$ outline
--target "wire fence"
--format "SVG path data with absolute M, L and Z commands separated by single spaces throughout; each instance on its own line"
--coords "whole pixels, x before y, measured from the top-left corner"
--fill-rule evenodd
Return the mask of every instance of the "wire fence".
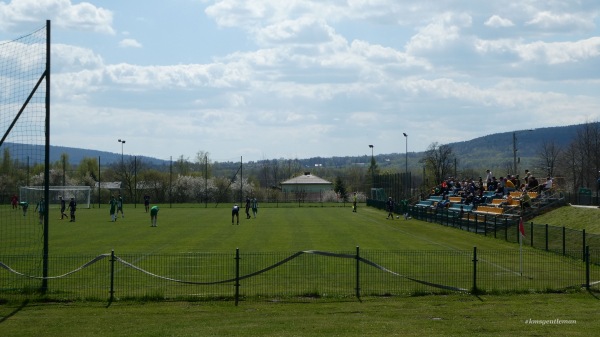
M 46 277 L 48 289 L 41 293 L 42 277 L 19 272 L 39 263 L 39 257 L 13 255 L 0 257 L 0 298 L 7 300 L 35 299 L 112 301 L 133 299 L 148 300 L 233 300 L 236 305 L 242 300 L 313 301 L 317 299 L 337 300 L 367 297 L 394 296 L 411 296 L 423 294 L 567 291 L 584 288 L 599 291 L 600 266 L 589 261 L 600 258 L 600 251 L 587 249 L 583 259 L 571 258 L 576 253 L 563 255 L 530 248 L 498 251 L 476 250 L 469 251 L 453 250 L 429 251 L 362 251 L 357 247 L 356 251 L 340 252 L 307 251 L 293 252 L 252 252 L 242 253 L 238 250 L 228 253 L 132 254 L 107 253 L 94 256 L 52 256 L 49 260 L 50 276 Z
M 463 217 L 459 217 L 456 211 L 445 209 L 438 210 L 428 207 L 408 206 L 408 212 L 412 218 L 428 222 L 456 228 L 474 233 L 499 239 L 518 244 L 520 235 L 519 226 L 519 218 L 493 215 L 483 215 L 467 214 Z M 588 245 L 592 250 L 600 250 L 600 235 L 587 233 L 585 229 L 579 230 L 545 224 L 537 224 L 530 222 L 524 224 L 525 235 L 523 245 L 574 258 L 584 260 L 585 256 L 585 249 Z M 367 206 L 375 207 L 381 209 L 385 209 L 385 203 L 369 199 Z M 600 264 L 600 260 L 593 256 L 590 263 Z

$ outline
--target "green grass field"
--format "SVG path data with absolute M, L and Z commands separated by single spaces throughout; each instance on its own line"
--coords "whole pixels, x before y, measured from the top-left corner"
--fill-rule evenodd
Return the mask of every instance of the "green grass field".
M 113 250 L 118 258 L 154 275 L 146 274 L 118 262 L 114 274 L 107 258 L 71 276 L 50 280 L 50 299 L 67 299 L 106 300 L 108 274 L 115 275 L 116 298 L 192 299 L 229 298 L 233 296 L 231 282 L 216 285 L 208 284 L 235 278 L 235 249 L 240 251 L 240 276 L 249 275 L 280 262 L 301 251 L 315 250 L 351 256 L 359 251 L 361 257 L 393 272 L 387 272 L 362 263 L 360 277 L 361 296 L 406 295 L 447 292 L 457 288 L 469 290 L 476 285 L 478 290 L 488 292 L 523 292 L 560 291 L 583 283 L 585 266 L 582 261 L 525 247 L 521 261 L 517 245 L 492 238 L 417 220 L 387 219 L 385 212 L 364 206 L 355 213 L 348 207 L 261 207 L 257 218 L 246 219 L 243 213 L 239 224 L 232 225 L 230 207 L 202 207 L 187 205 L 172 208 L 161 205 L 157 227 L 151 227 L 149 214 L 142 208 L 125 207 L 126 216 L 111 223 L 107 207 L 78 210 L 76 222 L 60 220 L 56 208 L 50 214 L 49 277 L 64 275 L 102 254 L 110 254 Z M 309 254 L 303 254 L 295 259 L 265 273 L 244 279 L 241 295 L 246 298 L 351 297 L 357 285 L 355 259 Z M 40 259 L 37 255 L 31 259 L 20 256 L 17 248 L 12 256 L 5 256 L 2 262 L 15 270 L 40 276 Z M 20 278 L 2 270 L 7 285 L 4 292 L 18 297 Z M 473 260 L 474 246 L 478 251 L 477 284 L 473 280 Z M 27 289 L 36 289 L 37 279 L 25 284 Z M 591 274 L 594 280 L 599 277 L 595 266 Z M 195 287 L 185 286 L 187 282 L 199 284 Z M 183 281 L 173 282 L 159 277 Z
M 364 286 L 362 303 L 353 296 L 353 277 L 347 279 L 347 296 L 323 296 L 330 284 L 322 280 L 303 289 L 293 289 L 287 299 L 279 296 L 259 296 L 236 307 L 232 301 L 148 302 L 165 296 L 163 283 L 141 281 L 120 265 L 119 293 L 125 279 L 129 287 L 143 289 L 128 301 L 122 299 L 107 306 L 106 296 L 91 296 L 93 300 L 51 304 L 11 299 L 0 302 L 0 328 L 6 336 L 36 336 L 42 334 L 50 336 L 287 336 L 482 335 L 511 335 L 524 331 L 531 335 L 588 335 L 600 327 L 595 318 L 597 295 L 570 290 L 565 294 L 532 294 L 528 287 L 545 288 L 536 280 L 548 278 L 547 290 L 579 283 L 581 279 L 582 262 L 531 249 L 525 249 L 524 277 L 518 275 L 518 245 L 431 223 L 403 219 L 387 220 L 383 211 L 361 206 L 356 214 L 348 207 L 262 207 L 256 219 L 240 218 L 240 225 L 231 225 L 230 207 L 161 206 L 157 228 L 150 227 L 150 216 L 141 208 L 125 207 L 126 217 L 110 223 L 108 207 L 79 209 L 76 223 L 58 220 L 58 211 L 52 208 L 50 218 L 50 256 L 82 256 L 78 259 L 52 260 L 51 276 L 68 271 L 90 258 L 114 249 L 116 254 L 160 274 L 193 276 L 186 266 L 216 255 L 221 266 L 214 269 L 230 269 L 236 247 L 243 253 L 241 262 L 262 265 L 277 261 L 303 249 L 354 254 L 358 245 L 363 256 L 397 272 L 428 281 L 447 284 L 471 285 L 472 247 L 478 247 L 479 285 L 488 291 L 513 295 L 473 295 L 443 291 L 438 296 L 368 296 L 380 290 Z M 242 281 L 244 291 L 250 289 L 258 293 L 285 292 L 279 282 L 282 277 L 287 284 L 325 274 L 353 273 L 354 261 L 317 258 L 307 266 L 300 262 L 276 269 L 264 277 Z M 365 283 L 373 280 L 399 283 L 399 288 L 411 287 L 414 282 L 384 274 L 373 268 L 361 267 Z M 108 263 L 91 270 L 87 276 L 77 277 L 62 290 L 67 299 L 69 286 L 80 287 L 81 280 L 96 280 L 100 274 L 106 279 Z M 528 318 L 535 320 L 577 320 L 577 325 L 536 325 L 523 323 Z M 320 293 L 319 300 L 298 298 L 303 292 Z M 419 286 L 407 294 L 429 294 L 429 287 Z M 174 291 L 173 298 L 191 298 Z M 61 298 L 61 291 L 52 293 L 51 298 Z M 201 291 L 211 292 L 211 287 L 199 287 Z M 600 277 L 595 269 L 592 277 Z M 256 270 L 254 265 L 244 271 Z M 170 257 L 164 263 L 162 256 Z M 170 265 L 178 260 L 176 268 Z
M 237 248 L 243 251 L 254 252 L 295 251 L 300 250 L 353 251 L 358 246 L 362 249 L 397 250 L 470 250 L 475 246 L 481 249 L 501 249 L 514 248 L 514 245 L 457 230 L 419 221 L 399 219 L 387 220 L 385 212 L 367 207 L 360 207 L 358 213 L 353 213 L 349 207 L 261 207 L 257 218 L 247 219 L 241 214 L 240 225 L 231 225 L 230 207 L 173 207 L 161 204 L 157 228 L 150 227 L 150 217 L 139 204 L 137 208 L 125 207 L 125 219 L 120 218 L 115 222 L 110 222 L 108 207 L 77 210 L 77 222 L 71 223 L 66 220 L 58 220 L 57 209 L 50 216 L 50 253 L 59 255 L 108 253 L 113 249 L 119 253 L 144 253 L 149 254 L 191 252 L 212 252 L 233 251 Z

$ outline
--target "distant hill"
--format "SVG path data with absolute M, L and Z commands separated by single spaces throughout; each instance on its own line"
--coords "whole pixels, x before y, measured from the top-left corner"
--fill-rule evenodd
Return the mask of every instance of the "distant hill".
M 62 154 L 65 153 L 69 156 L 69 162 L 72 164 L 78 164 L 85 158 L 100 158 L 102 165 L 110 165 L 121 160 L 121 154 L 95 150 L 58 146 L 50 146 L 50 162 L 53 163 L 60 160 Z M 43 146 L 39 145 L 31 145 L 10 143 L 6 142 L 1 146 L 0 151 L 4 151 L 4 147 L 10 150 L 12 159 L 18 160 L 21 162 L 26 162 L 27 158 L 18 156 L 19 153 L 32 153 L 34 149 L 28 149 L 28 147 L 35 148 L 36 151 L 43 151 Z M 167 165 L 170 163 L 164 160 L 143 156 L 139 156 L 144 162 L 153 166 L 160 166 Z M 19 151 L 13 150 L 18 144 Z M 30 162 L 31 164 L 35 164 L 34 162 Z
M 471 140 L 447 144 L 451 146 L 455 155 L 459 160 L 461 169 L 468 168 L 494 167 L 513 162 L 513 132 L 503 132 L 476 138 Z M 573 141 L 582 125 L 542 128 L 531 130 L 515 130 L 517 154 L 523 164 L 527 165 L 536 158 L 544 142 L 553 141 L 557 146 L 565 147 Z M 102 165 L 110 165 L 121 160 L 121 154 L 103 151 L 59 146 L 51 146 L 50 153 L 50 162 L 60 161 L 60 156 L 64 153 L 68 154 L 70 163 L 76 164 L 86 157 L 100 158 Z M 303 159 L 294 159 L 304 168 L 318 167 L 341 168 L 358 165 L 368 165 L 370 161 L 370 156 L 361 156 L 331 157 L 315 157 Z M 406 153 L 376 154 L 376 160 L 379 167 L 403 171 L 405 164 Z M 425 152 L 408 152 L 409 170 L 413 171 L 422 169 L 422 165 L 418 162 Z M 169 165 L 169 161 L 143 156 L 139 156 L 147 165 L 162 167 Z M 217 163 L 223 167 L 239 165 L 237 162 Z M 250 166 L 259 165 L 264 161 L 244 163 Z M 3 147 L 11 148 L 14 144 L 5 143 Z M 13 159 L 26 160 L 26 158 L 16 158 L 13 154 Z
M 513 163 L 513 132 L 503 132 L 480 137 L 471 140 L 447 144 L 452 147 L 454 153 L 458 159 L 458 166 L 462 169 L 473 169 L 501 167 L 504 165 Z M 540 128 L 532 130 L 515 130 L 517 155 L 521 167 L 532 168 L 537 159 L 543 144 L 552 141 L 556 146 L 564 148 L 573 141 L 582 125 Z M 369 165 L 371 156 L 361 156 L 359 157 L 337 157 L 327 158 L 315 157 L 299 161 L 306 167 L 312 167 L 319 163 L 325 167 L 343 167 L 356 164 Z M 382 169 L 388 168 L 403 171 L 406 164 L 406 153 L 393 153 L 391 154 L 379 154 L 375 156 L 377 164 Z M 424 156 L 424 152 L 408 152 L 408 169 L 413 172 L 422 170 L 422 165 L 418 161 Z

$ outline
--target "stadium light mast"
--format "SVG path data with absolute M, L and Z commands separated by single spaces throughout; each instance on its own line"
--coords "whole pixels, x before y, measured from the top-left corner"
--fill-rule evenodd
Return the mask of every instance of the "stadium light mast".
M 407 152 L 408 154 L 407 148 L 408 150 L 407 143 L 408 137 L 407 133 L 403 133 L 403 134 L 405 138 L 405 169 L 405 173 L 408 173 L 408 159 Z
M 370 147 L 372 151 L 371 163 L 370 168 L 372 176 L 372 188 L 374 184 L 374 155 L 373 153 L 374 149 L 374 145 L 369 145 L 369 149 Z
M 123 146 L 126 142 L 125 140 L 119 139 L 118 138 L 118 142 L 122 143 L 121 144 L 122 150 L 122 167 L 124 164 L 124 159 L 123 150 Z
M 410 194 L 410 186 L 407 184 L 409 180 L 408 179 L 408 144 L 407 146 L 408 140 L 408 134 L 403 132 L 403 136 L 405 137 L 405 170 L 404 181 L 403 185 L 405 189 L 405 194 L 407 190 Z
M 518 131 L 514 131 L 513 134 L 513 163 L 514 175 L 517 175 L 518 173 L 517 168 L 518 170 L 517 163 L 517 139 L 516 135 Z M 529 129 L 527 130 L 523 130 L 526 131 L 534 131 L 533 129 Z

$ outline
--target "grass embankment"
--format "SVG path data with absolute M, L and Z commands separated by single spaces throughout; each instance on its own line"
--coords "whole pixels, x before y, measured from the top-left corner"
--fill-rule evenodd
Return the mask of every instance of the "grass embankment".
M 587 234 L 600 234 L 600 223 L 598 219 L 600 216 L 600 208 L 568 206 L 564 206 L 562 207 L 537 217 L 532 220 L 535 224 L 546 224 L 554 226 L 580 230 L 585 229 Z
M 338 336 L 577 336 L 593 336 L 600 330 L 600 322 L 597 318 L 599 300 L 590 293 L 571 294 L 548 294 L 485 296 L 479 297 L 468 295 L 430 296 L 395 299 L 378 299 L 361 302 L 275 303 L 258 302 L 244 303 L 237 307 L 227 302 L 119 302 L 107 307 L 98 303 L 61 303 L 0 305 L 0 328 L 3 336 L 35 337 L 40 336 L 82 337 L 89 336 Z

